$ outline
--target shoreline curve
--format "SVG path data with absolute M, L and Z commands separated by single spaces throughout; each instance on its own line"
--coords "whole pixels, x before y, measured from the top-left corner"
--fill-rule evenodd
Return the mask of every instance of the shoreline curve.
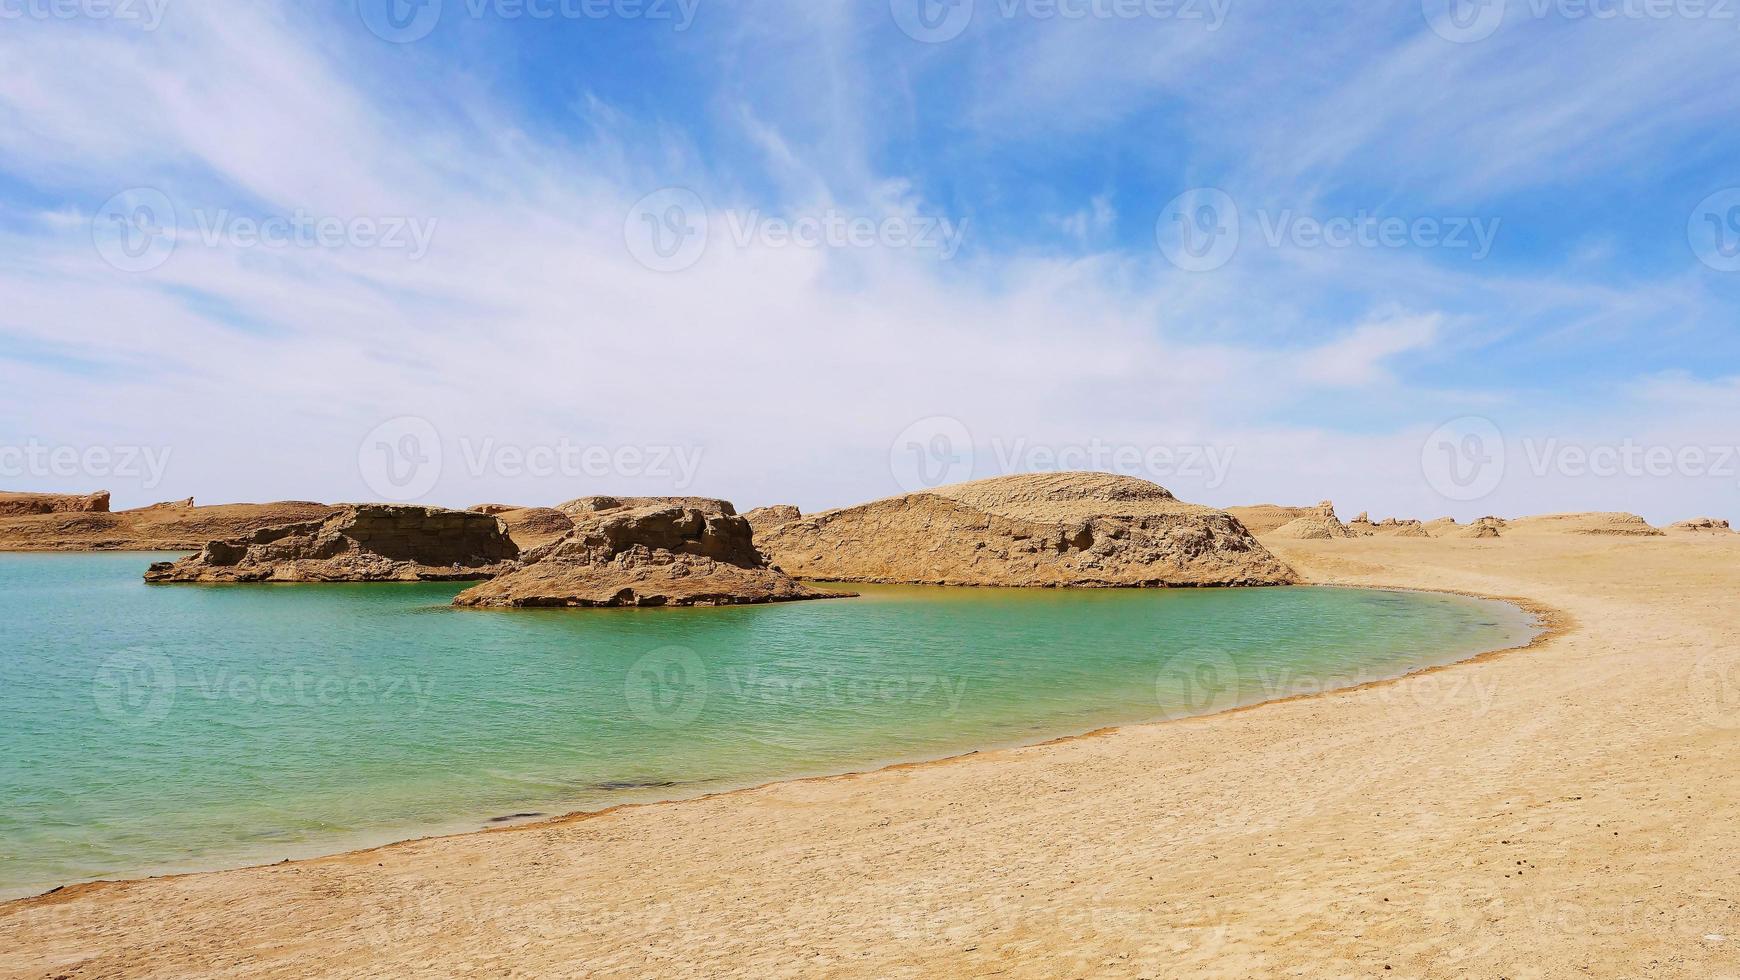
M 1279 696 L 1201 714 L 1121 723 L 1034 741 L 971 749 L 929 759 L 898 762 L 857 770 L 817 775 L 781 777 L 751 784 L 669 799 L 622 803 L 595 810 L 578 810 L 509 825 L 398 839 L 380 844 L 316 854 L 299 858 L 128 878 L 101 879 L 58 886 L 36 894 L 0 901 L 0 916 L 19 909 L 53 906 L 92 894 L 125 889 L 142 884 L 233 873 L 284 866 L 357 859 L 415 845 L 500 834 L 523 833 L 575 825 L 620 813 L 660 807 L 675 807 L 766 790 L 773 787 L 851 781 L 886 773 L 937 768 L 972 760 L 1107 737 L 1129 730 L 1195 723 L 1281 705 L 1385 687 L 1437 673 L 1490 662 L 1537 648 L 1581 628 L 1571 613 L 1531 597 L 1493 595 L 1462 589 L 1304 581 L 1297 584 L 1304 586 L 1460 596 L 1505 603 L 1535 617 L 1539 632 L 1526 643 L 1487 651 L 1447 663 L 1420 667 L 1398 675 L 1339 687 Z

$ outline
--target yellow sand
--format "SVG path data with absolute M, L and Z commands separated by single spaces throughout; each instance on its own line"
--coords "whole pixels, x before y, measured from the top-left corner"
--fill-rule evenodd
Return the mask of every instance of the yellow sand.
M 1573 535 L 1487 540 L 1380 538 L 1272 543 L 1313 581 L 1450 589 L 1529 599 L 1558 611 L 1564 632 L 1535 647 L 1386 684 L 1058 743 L 852 777 L 781 784 L 722 796 L 259 869 L 79 888 L 0 907 L 0 973 L 28 976 L 763 976 L 795 974 L 880 976 L 1740 977 L 1740 625 L 1740 537 L 1617 538 Z

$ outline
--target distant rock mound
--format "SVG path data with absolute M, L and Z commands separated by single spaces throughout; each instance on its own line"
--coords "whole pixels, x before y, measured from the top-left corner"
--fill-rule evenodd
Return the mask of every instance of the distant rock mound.
M 1727 534 L 1733 533 L 1729 521 L 1705 517 L 1674 523 L 1666 530 L 1677 533 Z
M 1489 516 L 1480 518 L 1467 526 L 1458 528 L 1448 536 L 1466 538 L 1487 539 L 1501 537 L 1506 525 L 1504 521 L 1498 518 Z
M 1662 537 L 1664 532 L 1650 525 L 1641 516 L 1623 512 L 1589 512 L 1543 515 L 1521 518 L 1509 522 L 1507 532 L 1512 535 L 1571 534 L 1605 536 Z
M 1269 532 L 1269 536 L 1285 539 L 1306 540 L 1319 540 L 1340 539 L 1356 537 L 1337 517 L 1332 502 L 1325 501 L 1312 511 Z
M 491 516 L 436 508 L 371 504 L 345 506 L 323 520 L 265 528 L 245 537 L 208 542 L 199 554 L 179 561 L 153 564 L 145 577 L 149 582 L 351 582 L 476 580 L 494 575 L 519 554 L 501 521 Z
M 1226 512 L 1238 520 L 1253 535 L 1262 536 L 1267 535 L 1297 520 L 1327 516 L 1333 517 L 1335 513 L 1333 502 L 1326 500 L 1313 507 L 1300 507 L 1265 504 L 1226 508 Z
M 524 507 L 510 505 L 486 504 L 469 508 L 472 512 L 496 516 L 504 523 L 510 536 L 522 552 L 528 552 L 553 542 L 574 529 L 574 522 L 568 515 L 554 508 Z
M 1166 489 L 1143 480 L 1100 473 L 1046 473 L 992 478 L 807 516 L 772 528 L 757 540 L 779 566 L 800 577 L 815 580 L 972 586 L 1127 587 L 1274 585 L 1295 583 L 1296 574 L 1261 545 L 1237 519 L 1222 511 L 1180 502 Z
M 753 604 L 840 597 L 844 595 L 808 587 L 770 565 L 754 544 L 752 527 L 728 502 L 708 500 L 699 507 L 648 499 L 591 498 L 592 505 L 570 509 L 575 528 L 560 539 L 524 555 L 517 568 L 492 581 L 468 590 L 454 599 L 455 605 L 473 607 L 644 607 Z M 603 500 L 612 500 L 617 506 L 599 506 Z
M 699 510 L 709 514 L 736 516 L 735 507 L 729 502 L 713 498 L 695 497 L 634 497 L 592 496 L 575 499 L 559 505 L 555 508 L 573 518 L 579 519 L 587 515 L 609 511 L 664 506 L 673 506 Z
M 1443 537 L 1466 536 L 1462 534 L 1469 526 L 1460 525 L 1453 517 L 1443 517 L 1424 522 L 1423 527 L 1429 537 Z
M 744 515 L 758 535 L 762 534 L 780 525 L 801 519 L 802 515 L 799 507 L 788 505 L 775 505 L 751 510 Z
M 1422 521 L 1415 519 L 1405 519 L 1389 518 L 1377 524 L 1370 527 L 1369 534 L 1376 536 L 1423 538 L 1430 537 Z
M 0 491 L 0 516 L 20 516 L 75 513 L 108 513 L 110 509 L 110 492 L 100 491 L 84 495 L 53 494 Z

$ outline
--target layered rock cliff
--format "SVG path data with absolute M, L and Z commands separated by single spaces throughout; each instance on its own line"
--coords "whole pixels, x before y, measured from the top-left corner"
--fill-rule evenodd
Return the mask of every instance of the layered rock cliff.
M 366 504 L 345 506 L 322 520 L 268 527 L 246 536 L 207 543 L 200 553 L 180 561 L 153 564 L 145 577 L 149 582 L 316 582 L 457 581 L 487 578 L 500 572 L 520 553 L 499 519 L 489 515 L 424 507 Z

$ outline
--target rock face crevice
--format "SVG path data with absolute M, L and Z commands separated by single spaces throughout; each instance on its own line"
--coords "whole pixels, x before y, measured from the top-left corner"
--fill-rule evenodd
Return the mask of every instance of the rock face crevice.
M 524 554 L 517 567 L 491 582 L 469 589 L 454 600 L 456 605 L 472 607 L 644 607 L 753 604 L 837 597 L 841 595 L 803 585 L 770 564 L 754 543 L 752 527 L 728 502 L 695 498 L 587 498 L 558 507 L 574 521 L 574 529 L 558 540 Z
M 906 495 L 769 526 L 758 542 L 778 565 L 798 577 L 829 581 L 1015 587 L 1146 587 L 1280 585 L 1298 581 L 1294 572 L 1262 546 L 1236 518 L 1215 509 L 1179 502 L 1168 490 L 1143 480 L 1100 473 L 1054 473 L 1003 477 Z
M 501 522 L 494 516 L 435 508 L 386 505 L 346 505 L 326 519 L 263 528 L 247 536 L 209 542 L 199 554 L 174 563 L 155 563 L 145 575 L 149 582 L 298 582 L 461 581 L 492 577 L 520 554 Z

